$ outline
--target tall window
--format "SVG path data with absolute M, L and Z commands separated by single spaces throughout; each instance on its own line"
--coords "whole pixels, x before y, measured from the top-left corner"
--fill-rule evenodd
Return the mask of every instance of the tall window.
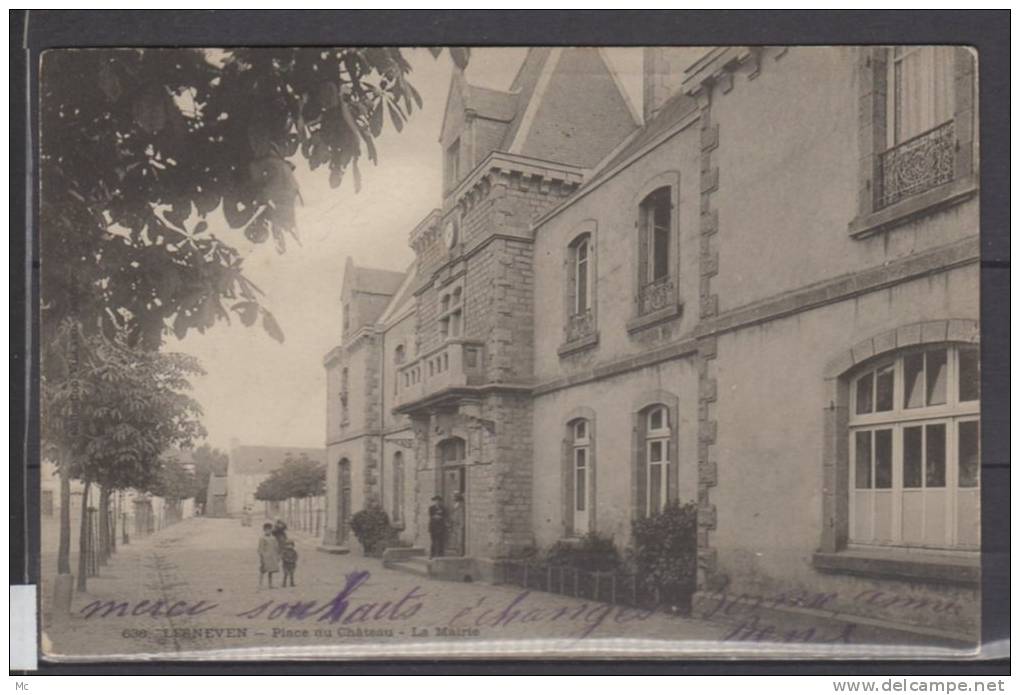
M 977 143 L 974 59 L 968 48 L 959 46 L 860 47 L 860 76 L 863 88 L 858 116 L 861 138 L 858 214 L 850 224 L 850 233 L 856 237 L 866 236 L 916 218 L 919 213 L 963 202 L 976 192 L 975 166 L 977 159 Z
M 887 132 L 888 146 L 892 147 L 952 120 L 954 112 L 954 76 L 955 46 L 897 46 L 891 49 L 887 64 Z
M 398 451 L 394 453 L 393 460 L 393 469 L 392 474 L 393 488 L 392 492 L 393 496 L 392 507 L 392 522 L 396 525 L 403 525 L 404 521 L 404 494 L 405 486 L 403 453 Z
M 665 185 L 655 189 L 639 203 L 638 228 L 638 239 L 639 243 L 637 275 L 638 279 L 637 314 L 643 315 L 671 308 L 675 309 L 677 304 L 676 280 L 674 276 L 675 260 L 677 254 L 673 215 L 673 185 Z
M 345 335 L 348 331 L 350 326 L 350 306 L 348 302 L 344 302 L 342 306 L 342 323 L 343 331 Z
M 565 275 L 567 284 L 565 337 L 568 344 L 582 342 L 586 345 L 595 336 L 596 324 L 594 301 L 595 284 L 594 250 L 594 237 L 592 231 L 587 231 L 576 237 L 568 246 L 565 261 Z
M 670 276 L 671 216 L 671 195 L 669 187 L 662 187 L 649 194 L 641 204 L 641 218 L 642 232 L 645 236 L 648 250 L 644 272 L 644 281 L 650 284 Z
M 851 381 L 850 450 L 850 541 L 855 543 L 950 548 L 977 547 L 979 540 L 979 360 L 977 347 L 936 346 L 908 351 L 874 361 Z
M 442 296 L 440 302 L 440 312 L 439 323 L 440 333 L 443 338 L 461 337 L 463 330 L 462 324 L 463 314 L 463 288 L 458 286 L 453 288 Z
M 349 393 L 349 372 L 347 366 L 341 369 L 341 380 L 339 397 L 341 408 L 341 425 L 347 423 L 349 419 L 348 399 Z
M 573 249 L 573 266 L 574 283 L 573 314 L 577 315 L 584 314 L 589 308 L 591 303 L 590 299 L 590 237 L 586 235 L 575 241 Z
M 590 528 L 590 498 L 592 466 L 591 453 L 590 424 L 585 418 L 574 421 L 571 425 L 572 442 L 571 455 L 572 499 L 572 511 L 573 518 L 572 527 L 575 535 L 584 535 Z
M 663 405 L 653 405 L 645 412 L 644 453 L 645 475 L 645 514 L 650 515 L 660 512 L 668 500 L 668 480 L 669 476 L 671 427 L 668 408 Z

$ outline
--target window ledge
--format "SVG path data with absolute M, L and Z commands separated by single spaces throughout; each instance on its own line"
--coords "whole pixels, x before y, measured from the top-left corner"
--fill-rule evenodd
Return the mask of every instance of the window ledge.
M 865 215 L 860 215 L 850 222 L 848 230 L 851 237 L 857 239 L 865 238 L 907 222 L 917 217 L 934 212 L 939 209 L 962 203 L 977 193 L 978 185 L 976 176 L 969 175 L 944 184 L 923 193 L 918 194 L 882 209 Z
M 627 322 L 626 326 L 628 333 L 634 333 L 679 316 L 682 312 L 683 302 L 678 302 L 652 312 L 632 318 Z
M 557 352 L 560 358 L 596 346 L 599 341 L 599 332 L 595 331 L 587 335 L 572 341 L 565 342 L 557 348 Z
M 977 585 L 980 581 L 980 560 L 978 554 L 968 557 L 958 557 L 933 553 L 912 553 L 880 549 L 869 550 L 855 549 L 838 552 L 816 552 L 813 557 L 813 566 L 819 571 L 907 581 L 918 581 L 927 583 Z

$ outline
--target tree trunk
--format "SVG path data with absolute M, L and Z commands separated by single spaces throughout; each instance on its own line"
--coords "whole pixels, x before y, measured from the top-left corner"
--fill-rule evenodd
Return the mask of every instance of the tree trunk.
M 105 565 L 110 554 L 110 535 L 108 521 L 108 517 L 110 493 L 106 487 L 100 487 L 98 509 L 96 522 L 98 523 L 98 535 L 99 539 L 98 558 L 100 563 Z
M 88 566 L 87 561 L 87 555 L 89 543 L 90 542 L 88 524 L 88 506 L 90 487 L 90 483 L 87 479 L 84 483 L 82 498 L 81 523 L 79 538 L 79 558 L 78 567 L 77 590 L 82 592 L 87 590 L 87 582 L 86 578 Z
M 71 500 L 70 487 L 69 456 L 66 451 L 61 450 L 59 454 L 60 496 L 60 524 L 57 569 L 58 574 L 71 574 L 70 551 L 71 517 Z
M 117 526 L 118 520 L 121 510 L 121 494 L 118 490 L 118 496 L 114 505 L 108 516 L 110 547 L 111 554 L 116 553 L 117 545 Z

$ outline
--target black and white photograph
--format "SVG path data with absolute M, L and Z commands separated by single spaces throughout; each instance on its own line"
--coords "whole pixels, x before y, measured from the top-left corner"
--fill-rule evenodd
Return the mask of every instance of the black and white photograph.
M 48 49 L 38 63 L 40 657 L 55 663 L 199 660 L 544 659 L 974 659 L 982 655 L 982 479 L 979 51 L 962 44 L 822 45 L 128 47 Z

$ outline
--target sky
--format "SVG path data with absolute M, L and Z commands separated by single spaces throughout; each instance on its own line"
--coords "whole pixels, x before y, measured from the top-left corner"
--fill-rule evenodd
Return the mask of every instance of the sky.
M 435 60 L 426 49 L 405 49 L 413 69 L 410 78 L 425 102 L 398 134 L 389 124 L 377 141 L 378 166 L 362 161 L 362 189 L 355 194 L 350 173 L 338 189 L 330 189 L 325 168 L 312 172 L 295 160 L 303 204 L 297 211 L 299 246 L 290 240 L 285 253 L 278 253 L 272 243 L 251 245 L 240 230 L 213 227 L 213 231 L 245 253 L 246 275 L 266 293 L 265 303 L 277 319 L 287 339 L 281 344 L 271 339 L 259 326 L 245 327 L 237 320 L 218 324 L 204 334 L 190 332 L 181 342 L 171 337 L 165 349 L 194 354 L 202 363 L 207 375 L 195 379 L 193 395 L 202 403 L 209 444 L 227 450 L 234 439 L 243 444 L 324 447 L 326 390 L 322 357 L 339 342 L 341 322 L 339 298 L 345 259 L 349 256 L 359 265 L 404 271 L 414 258 L 407 239 L 412 228 L 441 203 L 441 154 L 438 139 L 453 66 L 445 53 Z M 527 51 L 523 48 L 475 48 L 465 75 L 470 83 L 497 89 L 508 88 Z M 611 48 L 606 51 L 639 114 L 642 101 L 640 78 L 641 48 Z

